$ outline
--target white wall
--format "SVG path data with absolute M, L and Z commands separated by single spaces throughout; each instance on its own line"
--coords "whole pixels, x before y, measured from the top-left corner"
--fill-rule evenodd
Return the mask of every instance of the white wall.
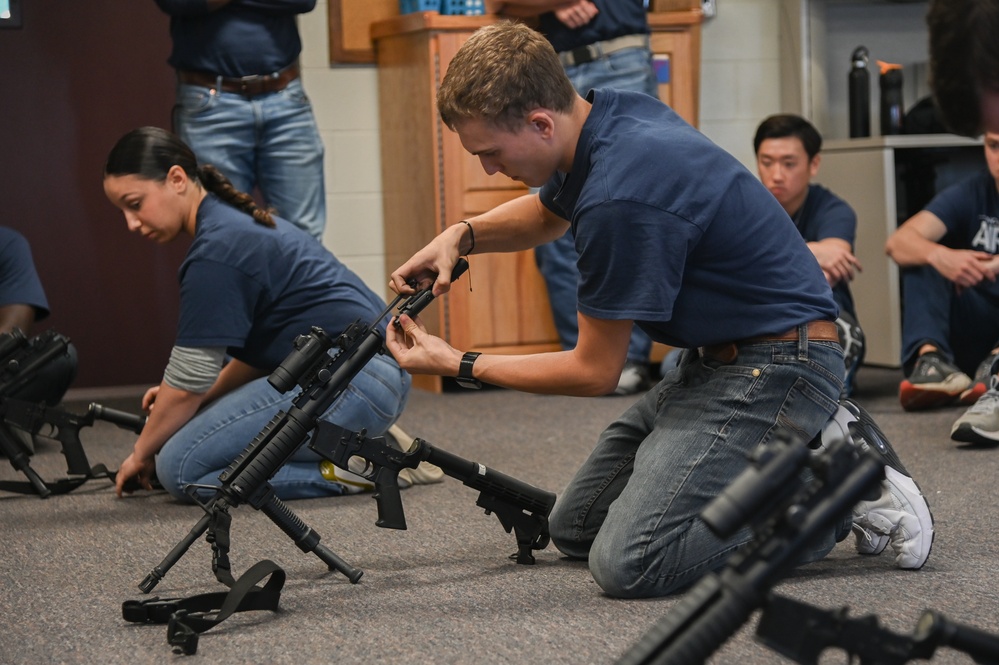
M 300 27 L 304 44 L 302 58 L 305 88 L 311 98 L 326 149 L 326 181 L 328 217 L 324 243 L 377 292 L 385 295 L 389 272 L 397 266 L 386 266 L 383 252 L 377 82 L 374 65 L 329 65 L 327 0 L 318 0 L 316 9 L 301 18 Z M 700 127 L 705 134 L 756 172 L 751 140 L 757 124 L 764 116 L 780 111 L 780 78 L 778 52 L 778 0 L 718 0 L 718 14 L 702 26 L 702 71 L 700 105 Z

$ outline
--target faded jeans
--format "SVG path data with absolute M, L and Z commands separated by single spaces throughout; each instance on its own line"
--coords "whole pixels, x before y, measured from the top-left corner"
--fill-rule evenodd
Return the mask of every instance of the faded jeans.
M 238 190 L 252 194 L 257 187 L 267 205 L 276 209 L 278 215 L 306 231 L 321 241 L 326 222 L 326 210 L 323 163 L 324 149 L 309 100 L 304 91 L 301 79 L 295 79 L 283 90 L 247 98 L 242 95 L 188 84 L 177 84 L 174 126 L 179 137 L 195 152 L 199 164 L 211 164 L 220 170 Z
M 684 351 L 680 366 L 669 373 L 601 434 L 595 449 L 558 500 L 550 518 L 550 534 L 555 547 L 572 558 L 587 559 L 591 573 L 604 592 L 615 597 L 660 597 L 691 585 L 708 572 L 723 567 L 733 551 L 750 541 L 753 533 L 745 526 L 726 542 L 717 539 L 698 514 L 748 466 L 748 455 L 758 446 L 769 442 L 783 428 L 811 441 L 837 409 L 844 371 L 841 347 L 835 342 L 789 341 L 741 345 L 738 358 L 728 365 L 700 358 L 696 350 Z M 801 564 L 823 558 L 849 532 L 849 516 L 803 555 Z
M 262 377 L 240 387 L 217 400 L 200 412 L 170 438 L 155 458 L 158 481 L 178 500 L 192 501 L 183 488 L 189 484 L 220 485 L 218 477 L 253 440 L 279 411 L 287 411 L 301 391 L 297 388 L 281 394 Z M 384 433 L 400 417 L 408 398 L 412 378 L 388 355 L 378 354 L 366 364 L 321 418 L 353 431 L 365 428 L 372 436 Z M 341 495 L 344 486 L 324 479 L 319 470 L 321 457 L 308 448 L 308 438 L 269 481 L 281 500 Z

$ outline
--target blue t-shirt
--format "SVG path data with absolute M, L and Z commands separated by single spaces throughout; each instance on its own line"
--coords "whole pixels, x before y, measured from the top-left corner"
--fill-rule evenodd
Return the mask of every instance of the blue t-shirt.
M 201 71 L 228 77 L 240 77 L 273 73 L 293 63 L 301 52 L 301 42 L 296 21 L 297 15 L 314 10 L 316 0 L 233 0 L 217 10 L 209 11 L 206 0 L 155 0 L 161 10 L 171 16 L 170 27 L 173 49 L 167 62 L 176 69 Z
M 847 203 L 824 187 L 810 183 L 804 204 L 792 220 L 806 242 L 816 242 L 831 238 L 837 238 L 849 243 L 852 252 L 855 240 L 857 221 L 855 212 Z M 848 282 L 841 279 L 833 288 L 833 296 L 840 308 L 848 313 L 856 320 L 855 308 Z
M 34 307 L 36 320 L 41 320 L 47 317 L 50 312 L 46 297 L 32 258 L 30 245 L 21 233 L 6 227 L 0 227 L 0 306 L 21 304 Z
M 599 10 L 592 20 L 580 28 L 571 29 L 557 19 L 554 13 L 548 12 L 539 16 L 539 30 L 551 43 L 556 52 L 561 52 L 626 35 L 649 33 L 647 14 L 642 0 L 592 0 Z
M 972 176 L 939 192 L 924 208 L 939 218 L 948 229 L 939 243 L 953 249 L 970 249 L 999 255 L 999 194 L 996 183 L 988 169 L 984 169 Z M 976 287 L 999 296 L 999 284 L 985 280 Z
M 294 339 L 316 325 L 334 338 L 356 320 L 370 325 L 386 306 L 383 301 L 315 239 L 283 219 L 275 218 L 276 229 L 256 223 L 251 217 L 209 194 L 198 207 L 196 235 L 179 271 L 181 301 L 176 345 L 186 347 L 226 347 L 230 355 L 258 369 L 273 371 L 291 352 Z
M 597 319 L 635 320 L 655 341 L 687 348 L 782 332 L 815 319 L 834 320 L 838 311 L 821 269 L 780 204 L 747 169 L 659 101 L 639 93 L 603 89 L 590 92 L 592 107 L 578 140 L 571 174 L 557 173 L 539 192 L 544 205 L 570 222 L 579 258 L 578 311 Z

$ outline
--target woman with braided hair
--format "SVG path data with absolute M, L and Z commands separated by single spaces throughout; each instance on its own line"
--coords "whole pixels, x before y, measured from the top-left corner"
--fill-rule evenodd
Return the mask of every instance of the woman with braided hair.
M 117 492 L 120 497 L 129 478 L 150 490 L 154 471 L 159 482 L 177 499 L 190 500 L 183 488 L 189 484 L 218 485 L 218 476 L 280 410 L 289 409 L 298 389 L 281 394 L 268 383 L 267 376 L 290 354 L 294 339 L 316 325 L 334 338 L 356 320 L 370 324 L 385 308 L 385 302 L 309 234 L 258 206 L 248 194 L 236 190 L 223 174 L 210 165 L 199 165 L 191 149 L 170 132 L 146 126 L 124 135 L 111 150 L 104 169 L 104 190 L 110 201 L 124 213 L 128 229 L 161 244 L 185 234 L 194 239 L 179 270 L 180 312 L 175 343 L 161 383 L 145 393 L 141 406 L 149 413 L 148 421 L 117 475 Z M 368 363 L 322 417 L 351 430 L 365 428 L 374 435 L 386 431 L 402 413 L 412 381 L 389 354 L 379 354 Z M 336 495 L 352 491 L 353 475 L 338 470 L 332 480 L 319 473 L 319 457 L 304 445 L 269 481 L 281 499 Z

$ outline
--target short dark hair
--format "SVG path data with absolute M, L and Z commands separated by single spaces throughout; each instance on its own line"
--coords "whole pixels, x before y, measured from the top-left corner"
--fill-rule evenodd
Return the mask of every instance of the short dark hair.
M 949 130 L 967 136 L 976 137 L 982 133 L 981 91 L 999 91 L 999 2 L 995 0 L 931 0 L 926 18 L 929 31 L 929 77 L 934 99 Z
M 820 152 L 822 143 L 822 137 L 814 126 L 801 116 L 790 114 L 776 114 L 768 117 L 758 126 L 754 138 L 754 153 L 758 154 L 761 145 L 764 140 L 791 137 L 795 137 L 800 140 L 810 160 Z

